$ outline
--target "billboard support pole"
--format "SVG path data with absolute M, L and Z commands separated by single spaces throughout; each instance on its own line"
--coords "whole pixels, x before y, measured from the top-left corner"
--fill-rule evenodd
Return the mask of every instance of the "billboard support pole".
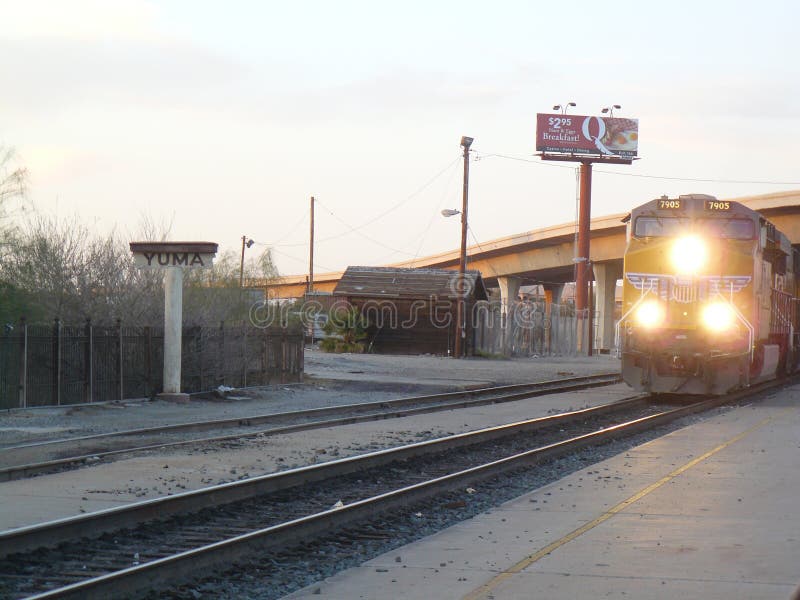
M 578 230 L 576 255 L 573 259 L 576 265 L 575 276 L 576 349 L 576 353 L 591 356 L 593 351 L 590 337 L 592 333 L 592 323 L 591 310 L 588 290 L 592 280 L 590 248 L 591 230 L 590 232 L 591 216 L 592 167 L 595 162 L 610 164 L 632 164 L 633 159 L 614 157 L 608 157 L 547 154 L 543 153 L 539 156 L 544 160 L 575 162 L 580 162 L 580 176 Z
M 575 304 L 578 329 L 577 342 L 577 351 L 582 354 L 588 350 L 589 346 L 587 342 L 591 325 L 587 323 L 588 293 L 590 249 L 591 195 L 592 160 L 582 160 L 580 168 L 580 188 L 578 232 L 576 266 L 576 279 Z

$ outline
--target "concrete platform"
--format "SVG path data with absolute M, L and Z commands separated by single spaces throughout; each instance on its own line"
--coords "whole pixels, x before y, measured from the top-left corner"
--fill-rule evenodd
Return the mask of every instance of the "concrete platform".
M 749 406 L 734 408 L 575 473 L 566 478 L 514 500 L 493 511 L 396 550 L 286 597 L 294 600 L 320 598 L 339 600 L 400 598 L 412 600 L 495 600 L 603 598 L 669 599 L 788 599 L 800 580 L 800 420 L 799 385 Z

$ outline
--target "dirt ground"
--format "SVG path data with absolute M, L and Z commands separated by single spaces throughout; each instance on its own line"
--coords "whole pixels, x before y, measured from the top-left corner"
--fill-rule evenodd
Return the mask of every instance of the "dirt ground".
M 370 422 L 285 435 L 269 436 L 172 450 L 163 448 L 109 462 L 100 461 L 82 469 L 0 483 L 0 530 L 61 518 L 170 494 L 407 443 L 590 406 L 631 395 L 630 387 L 619 384 L 607 387 L 539 397 L 515 402 Z M 253 415 L 349 403 L 373 401 L 465 387 L 541 380 L 617 370 L 617 361 L 606 356 L 580 359 L 538 360 L 458 360 L 422 356 L 328 355 L 312 350 L 306 354 L 306 382 L 299 384 L 240 390 L 222 399 L 197 399 L 185 404 L 139 400 L 67 407 L 5 411 L 0 417 L 0 448 L 29 441 L 206 419 Z
M 34 441 L 141 428 L 200 420 L 234 418 L 354 403 L 371 402 L 433 392 L 556 379 L 578 375 L 618 371 L 620 361 L 608 356 L 495 360 L 475 358 L 457 360 L 438 356 L 397 356 L 354 354 L 329 354 L 308 347 L 305 357 L 304 383 L 275 385 L 238 390 L 218 398 L 210 394 L 195 397 L 187 404 L 138 399 L 72 406 L 14 409 L 0 412 L 0 447 Z

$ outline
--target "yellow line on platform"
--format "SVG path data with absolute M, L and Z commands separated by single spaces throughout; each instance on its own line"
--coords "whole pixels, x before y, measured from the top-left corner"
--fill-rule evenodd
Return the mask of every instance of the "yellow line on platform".
M 721 451 L 777 418 L 773 416 L 767 418 L 702 455 L 677 468 L 659 480 L 619 503 L 597 518 L 575 530 L 515 564 L 497 575 L 485 584 L 463 597 L 463 600 L 478 600 L 485 597 L 501 583 L 543 558 L 562 546 L 591 530 L 625 509 L 632 504 L 664 485 L 691 468 Z

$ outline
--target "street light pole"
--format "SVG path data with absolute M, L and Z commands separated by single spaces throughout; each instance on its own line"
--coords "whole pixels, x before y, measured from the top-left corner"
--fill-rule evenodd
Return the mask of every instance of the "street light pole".
M 242 236 L 241 262 L 240 263 L 240 288 L 244 287 L 243 286 L 243 269 L 244 263 L 245 247 L 250 248 L 255 242 L 251 239 L 247 240 L 247 236 Z
M 465 282 L 468 218 L 469 162 L 469 150 L 474 139 L 463 135 L 460 142 L 463 149 L 464 168 L 462 209 L 461 214 L 461 242 L 459 264 L 459 284 L 458 288 L 456 333 L 454 358 L 459 358 L 463 356 L 466 344 L 465 311 L 465 297 L 468 287 Z

